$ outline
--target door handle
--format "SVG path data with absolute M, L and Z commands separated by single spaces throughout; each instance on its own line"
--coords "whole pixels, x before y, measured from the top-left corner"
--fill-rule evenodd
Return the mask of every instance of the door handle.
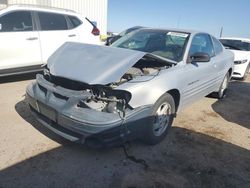
M 34 40 L 38 40 L 38 37 L 29 37 L 31 38 L 27 38 L 26 40 L 33 41 Z
M 70 34 L 72 35 L 68 35 L 68 37 L 75 37 L 77 35 L 75 34 Z

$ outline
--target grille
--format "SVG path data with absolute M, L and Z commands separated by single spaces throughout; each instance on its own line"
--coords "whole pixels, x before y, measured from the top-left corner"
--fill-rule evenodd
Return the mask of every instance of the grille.
M 66 78 L 54 76 L 55 75 L 50 75 L 49 77 L 47 76 L 44 78 L 48 81 L 58 86 L 60 86 L 67 89 L 76 90 L 78 91 L 90 88 L 90 86 L 88 84 L 77 81 L 71 80 Z

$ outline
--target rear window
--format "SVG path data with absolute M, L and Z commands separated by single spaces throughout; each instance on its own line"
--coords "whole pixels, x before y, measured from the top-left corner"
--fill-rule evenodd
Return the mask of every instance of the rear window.
M 69 19 L 73 29 L 74 28 L 75 28 L 82 24 L 82 21 L 76 17 L 74 16 L 68 16 Z
M 45 31 L 54 30 L 67 30 L 68 28 L 66 20 L 64 15 L 51 13 L 47 13 L 39 12 L 38 14 L 40 22 L 41 28 L 41 30 Z
M 19 11 L 15 12 L 9 13 L 1 17 L 0 18 L 1 29 L 0 32 L 13 32 L 28 31 L 32 31 L 33 29 L 31 12 L 25 11 Z
M 215 56 L 215 55 L 211 38 L 210 39 L 210 35 L 206 34 L 196 34 L 193 38 L 190 48 L 189 54 L 192 55 L 198 52 L 201 52 L 206 53 L 211 57 Z

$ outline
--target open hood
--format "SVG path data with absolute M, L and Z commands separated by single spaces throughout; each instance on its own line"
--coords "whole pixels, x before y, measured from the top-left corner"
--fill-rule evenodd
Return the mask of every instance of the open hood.
M 78 43 L 68 42 L 63 45 L 49 58 L 47 66 L 49 69 L 52 75 L 66 78 L 82 82 L 89 84 L 103 84 L 103 85 L 114 82 L 118 80 L 125 74 L 127 70 L 140 60 L 140 59 L 148 53 L 126 49 L 102 46 Z

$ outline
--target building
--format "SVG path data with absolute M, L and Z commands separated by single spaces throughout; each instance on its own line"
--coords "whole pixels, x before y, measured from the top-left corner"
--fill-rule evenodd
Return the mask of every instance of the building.
M 98 28 L 100 29 L 101 35 L 106 35 L 107 31 L 107 16 L 108 0 L 0 0 L 0 9 L 6 7 L 7 5 L 18 4 L 29 4 L 45 6 L 61 8 L 70 9 L 75 11 L 79 13 L 88 18 L 96 23 Z

